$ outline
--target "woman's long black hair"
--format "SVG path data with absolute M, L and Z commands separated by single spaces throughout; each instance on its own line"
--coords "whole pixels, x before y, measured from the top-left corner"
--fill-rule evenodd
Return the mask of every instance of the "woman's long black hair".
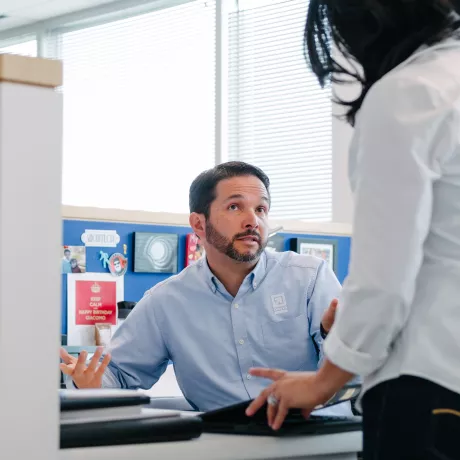
M 304 36 L 305 53 L 308 63 L 322 86 L 329 83 L 345 84 L 356 81 L 361 85 L 361 91 L 356 100 L 348 101 L 336 98 L 336 102 L 347 107 L 346 119 L 353 127 L 355 118 L 368 91 L 383 76 L 406 59 L 423 44 L 431 45 L 447 37 L 460 27 L 459 17 L 456 13 L 460 8 L 460 0 L 310 0 Z M 333 56 L 332 43 L 347 60 L 343 65 Z

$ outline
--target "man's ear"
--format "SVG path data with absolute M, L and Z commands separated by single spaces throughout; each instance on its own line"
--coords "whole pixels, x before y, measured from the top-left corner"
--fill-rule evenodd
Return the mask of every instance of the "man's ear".
M 205 240 L 206 226 L 206 220 L 203 214 L 199 214 L 195 212 L 194 212 L 190 214 L 189 221 L 191 227 L 193 231 L 201 240 Z

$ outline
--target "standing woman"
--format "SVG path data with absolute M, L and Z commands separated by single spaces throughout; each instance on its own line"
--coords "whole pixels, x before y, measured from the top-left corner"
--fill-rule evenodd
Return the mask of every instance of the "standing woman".
M 353 242 L 349 274 L 344 286 L 336 321 L 325 343 L 326 362 L 317 373 L 287 373 L 278 370 L 254 369 L 252 375 L 270 378 L 274 381 L 247 410 L 250 416 L 268 400 L 268 420 L 273 429 L 279 429 L 290 407 L 302 408 L 307 416 L 317 404 L 324 402 L 355 375 L 363 376 L 364 459 L 445 459 L 460 459 L 460 262 L 460 24 L 454 0 L 310 0 L 305 36 L 306 52 L 311 67 L 322 85 L 353 80 L 360 84 L 360 94 L 355 101 L 340 101 L 347 110 L 346 119 L 355 129 L 350 151 L 349 168 L 354 200 Z M 331 41 L 349 62 L 342 67 L 331 52 Z

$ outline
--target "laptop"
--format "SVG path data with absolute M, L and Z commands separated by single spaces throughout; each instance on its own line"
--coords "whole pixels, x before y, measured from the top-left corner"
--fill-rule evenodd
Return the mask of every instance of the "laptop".
M 255 414 L 251 417 L 246 416 L 245 411 L 252 400 L 204 413 L 200 415 L 203 422 L 203 432 L 214 433 L 271 436 L 290 436 L 330 434 L 362 430 L 362 416 L 352 416 L 348 417 L 312 415 L 306 420 L 299 409 L 291 409 L 279 430 L 275 431 L 268 426 L 266 416 L 267 406 L 265 405 Z M 321 409 L 354 399 L 358 396 L 361 389 L 361 385 L 347 385 L 333 396 L 328 402 L 315 409 Z

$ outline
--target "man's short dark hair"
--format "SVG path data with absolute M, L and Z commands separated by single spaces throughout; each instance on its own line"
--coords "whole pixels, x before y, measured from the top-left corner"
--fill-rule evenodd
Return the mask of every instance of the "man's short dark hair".
M 216 199 L 216 187 L 220 181 L 234 177 L 245 176 L 253 176 L 259 179 L 264 185 L 267 191 L 269 200 L 270 200 L 270 194 L 269 190 L 270 182 L 268 176 L 258 167 L 239 161 L 232 161 L 220 164 L 211 169 L 202 172 L 191 184 L 189 194 L 189 203 L 190 213 L 196 212 L 204 215 L 207 219 L 209 216 L 211 203 Z
M 65 249 L 64 252 L 64 254 L 69 253 L 70 255 L 71 251 L 69 249 Z

